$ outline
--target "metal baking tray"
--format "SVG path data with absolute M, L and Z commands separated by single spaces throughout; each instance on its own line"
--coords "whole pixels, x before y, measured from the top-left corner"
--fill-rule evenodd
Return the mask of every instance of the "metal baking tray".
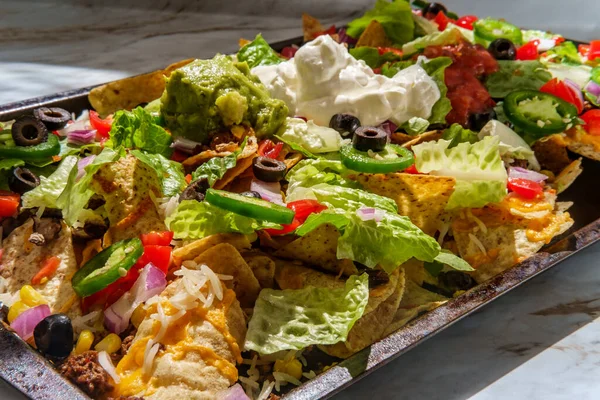
M 289 391 L 281 398 L 293 400 L 326 399 L 341 391 L 396 358 L 497 298 L 539 274 L 557 265 L 565 259 L 600 240 L 600 191 L 588 189 L 597 187 L 597 178 L 600 174 L 600 163 L 584 158 L 583 172 L 572 186 L 559 196 L 561 201 L 573 201 L 574 205 L 569 211 L 575 222 L 573 227 L 533 256 L 510 269 L 479 285 L 428 313 L 422 315 L 394 333 L 335 365 L 315 378 Z M 86 395 L 68 381 L 62 378 L 48 361 L 0 323 L 0 378 L 31 399 L 62 399 L 79 400 L 89 399 Z M 0 106 L 0 121 L 6 121 L 31 112 L 35 108 L 42 106 L 58 106 L 77 113 L 91 106 L 86 97 L 94 86 L 13 103 Z M 294 44 L 302 44 L 302 37 L 272 44 L 276 50 Z M 319 358 L 318 362 L 324 363 L 327 359 Z M 329 363 L 335 359 L 329 357 Z

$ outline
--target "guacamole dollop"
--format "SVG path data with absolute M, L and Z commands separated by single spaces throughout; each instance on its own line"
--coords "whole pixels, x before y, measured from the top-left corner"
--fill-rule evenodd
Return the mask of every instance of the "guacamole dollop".
M 182 136 L 201 143 L 209 141 L 211 134 L 228 127 L 241 124 L 251 126 L 259 138 L 275 134 L 287 117 L 288 109 L 283 101 L 271 98 L 268 92 L 256 77 L 252 75 L 246 63 L 233 62 L 228 56 L 218 55 L 209 60 L 197 60 L 174 71 L 166 81 L 166 87 L 161 99 L 161 113 L 167 126 L 174 137 Z

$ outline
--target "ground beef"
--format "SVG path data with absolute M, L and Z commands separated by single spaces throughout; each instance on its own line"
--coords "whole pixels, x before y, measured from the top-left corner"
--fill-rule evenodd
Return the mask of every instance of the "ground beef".
M 126 337 L 122 340 L 121 349 L 122 356 L 124 356 L 128 351 L 135 336 L 134 334 L 133 334 Z
M 209 147 L 213 150 L 221 152 L 222 151 L 232 151 L 228 149 L 231 147 L 235 149 L 237 146 L 235 137 L 229 132 L 219 132 L 212 137 Z
M 98 398 L 107 394 L 114 388 L 109 382 L 109 375 L 100 365 L 98 361 L 98 352 L 94 351 L 88 351 L 78 355 L 74 355 L 70 356 L 60 365 L 59 370 L 62 375 L 68 379 L 93 398 Z

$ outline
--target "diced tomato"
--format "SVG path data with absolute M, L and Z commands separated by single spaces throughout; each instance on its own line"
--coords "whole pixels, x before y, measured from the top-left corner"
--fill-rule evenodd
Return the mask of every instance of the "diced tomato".
M 441 31 L 445 30 L 449 22 L 455 23 L 456 21 L 447 17 L 445 13 L 442 11 L 440 11 L 433 20 L 433 21 L 437 23 L 439 31 Z
M 283 143 L 282 142 L 275 144 L 269 139 L 264 139 L 260 144 L 258 150 L 258 155 L 266 157 L 276 159 L 279 155 L 283 147 Z
M 600 136 L 600 109 L 593 109 L 588 111 L 581 115 L 581 119 L 583 119 L 585 123 L 584 128 L 588 134 L 596 136 Z
M 323 31 L 319 32 L 315 34 L 315 38 L 319 36 L 326 35 L 332 35 L 336 33 L 336 28 L 334 24 L 327 29 Z
M 178 150 L 174 150 L 171 156 L 171 160 L 181 163 L 189 157 L 190 156 Z
M 576 92 L 575 94 L 575 89 L 571 87 L 562 81 L 557 79 L 558 78 L 553 78 L 541 87 L 540 90 L 542 92 L 548 93 L 560 98 L 576 106 L 579 114 L 583 111 L 583 103 L 580 96 Z
M 192 179 L 192 175 L 191 174 L 187 174 L 185 177 L 185 180 L 187 184 L 190 184 Z
M 564 42 L 565 42 L 565 38 L 559 36 L 554 39 L 555 46 L 557 46 Z
M 328 208 L 317 201 L 309 199 L 305 199 L 288 203 L 286 208 L 292 209 L 296 213 L 294 217 L 303 223 L 307 219 L 309 215 L 315 213 L 319 213 Z
M 0 217 L 10 217 L 16 214 L 19 206 L 20 200 L 20 195 L 12 192 L 0 190 Z
M 287 46 L 281 50 L 281 55 L 286 58 L 290 59 L 290 58 L 294 57 L 294 56 L 298 49 L 297 47 Z
M 516 60 L 536 60 L 538 57 L 538 50 L 539 40 L 533 40 L 523 45 L 517 49 L 516 56 Z
M 264 231 L 268 233 L 272 236 L 275 236 L 287 234 L 292 232 L 302 224 L 297 218 L 294 218 L 293 222 L 289 224 L 285 225 L 284 224 L 282 229 L 265 229 Z
M 416 167 L 416 164 L 414 164 L 409 167 L 405 169 L 402 171 L 400 172 L 411 174 L 419 174 L 419 173 Z
M 374 68 L 373 71 L 375 74 L 381 74 L 382 69 L 380 68 Z
M 472 15 L 468 15 L 460 17 L 455 24 L 461 27 L 469 30 L 473 30 L 473 23 L 479 19 L 476 16 Z
M 509 190 L 515 193 L 519 196 L 525 199 L 533 199 L 542 194 L 543 192 L 543 187 L 537 182 L 521 178 L 509 178 L 507 186 Z
M 581 44 L 579 45 L 578 46 L 578 52 L 579 52 L 581 56 L 587 57 L 588 53 L 589 55 L 590 45 Z
M 169 268 L 171 258 L 171 254 L 172 248 L 169 246 L 152 245 L 144 246 L 144 252 L 142 256 L 138 261 L 138 263 L 143 264 L 142 268 L 149 263 L 151 263 L 155 266 L 161 270 L 166 274 Z
M 41 283 L 44 278 L 49 278 L 55 273 L 59 266 L 61 261 L 59 257 L 53 256 L 45 261 L 41 269 L 35 274 L 31 280 L 31 285 L 37 285 Z
M 90 123 L 93 129 L 97 131 L 96 139 L 99 141 L 105 140 L 109 138 L 109 133 L 111 129 L 112 123 L 112 119 L 111 117 L 104 119 L 100 118 L 99 114 L 95 110 L 90 110 L 89 115 L 90 119 Z
M 144 246 L 151 245 L 169 246 L 175 233 L 171 231 L 167 231 L 159 232 L 154 231 L 149 233 L 140 235 L 140 238 Z
M 401 56 L 403 55 L 402 50 L 397 48 L 391 47 L 379 47 L 377 48 L 380 55 L 382 55 L 388 53 L 393 53 Z
M 600 57 L 600 40 L 592 40 L 590 43 L 589 47 L 588 60 L 593 60 Z

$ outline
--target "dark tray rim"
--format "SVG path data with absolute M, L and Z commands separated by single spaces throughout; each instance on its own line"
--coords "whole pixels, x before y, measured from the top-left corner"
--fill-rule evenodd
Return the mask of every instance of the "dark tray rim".
M 282 396 L 282 398 L 296 400 L 328 399 L 354 383 L 499 297 L 558 264 L 567 258 L 600 240 L 600 218 L 575 231 L 570 231 L 560 239 L 536 254 L 511 268 L 412 321 L 394 333 L 364 349 Z M 90 399 L 76 387 L 60 376 L 53 366 L 34 350 L 0 324 L 0 377 L 11 386 L 31 399 L 67 398 L 75 400 Z M 0 105 L 0 121 L 12 119 L 37 107 L 57 103 L 74 103 L 90 107 L 86 95 L 98 84 L 87 87 Z M 302 37 L 272 43 L 272 47 L 278 49 L 302 42 Z

